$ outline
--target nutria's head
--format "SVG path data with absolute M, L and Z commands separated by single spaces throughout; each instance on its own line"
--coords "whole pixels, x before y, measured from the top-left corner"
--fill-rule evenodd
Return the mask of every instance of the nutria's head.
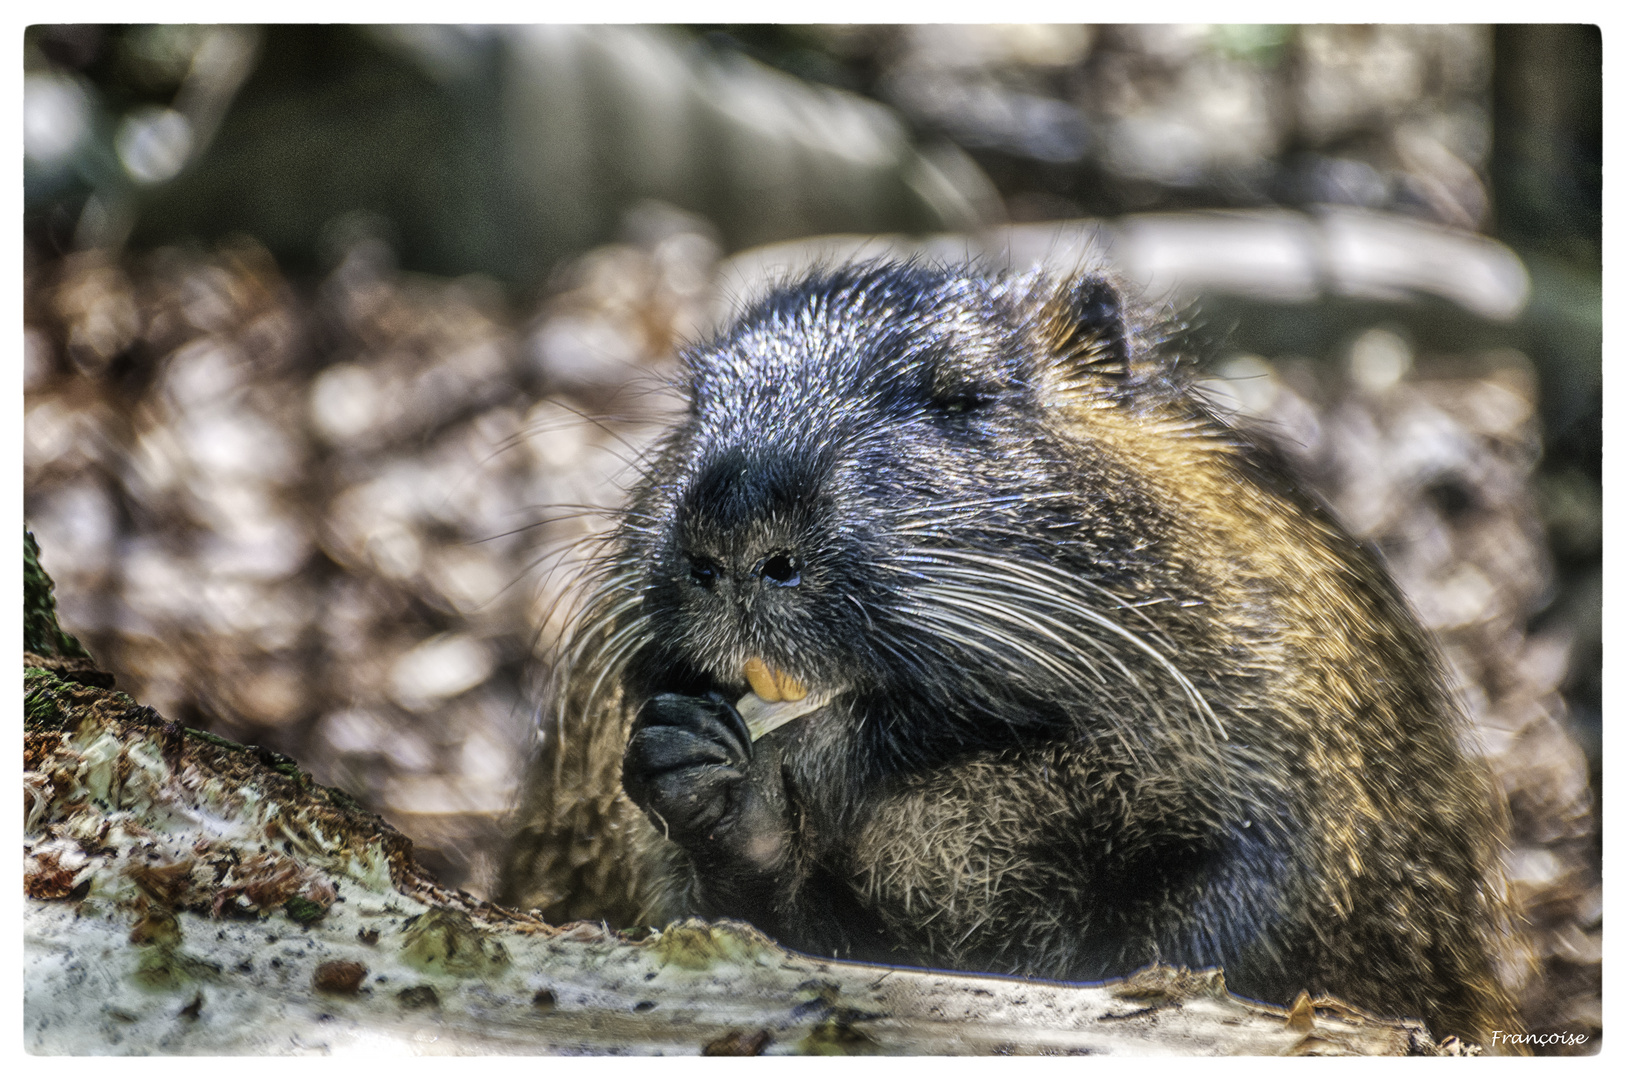
M 1089 422 L 1100 410 L 1168 419 L 1179 400 L 1167 364 L 1141 361 L 1147 351 L 1116 290 L 1098 276 L 1060 283 L 1038 275 L 1000 277 L 914 265 L 868 264 L 817 275 L 769 294 L 718 337 L 686 353 L 689 415 L 669 436 L 631 502 L 602 610 L 614 607 L 621 638 L 606 645 L 633 703 L 657 692 L 837 696 L 848 719 L 905 754 L 1007 741 L 1014 731 L 1100 715 L 1114 725 L 1144 711 L 1203 713 L 1200 697 L 1165 655 L 1169 644 L 1139 605 L 1190 603 L 1195 587 L 1165 543 L 1171 511 L 1149 493 L 1119 427 Z

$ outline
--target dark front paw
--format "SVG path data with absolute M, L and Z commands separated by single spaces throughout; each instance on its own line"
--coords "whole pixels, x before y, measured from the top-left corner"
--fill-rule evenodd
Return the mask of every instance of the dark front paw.
M 750 736 L 744 721 L 733 705 L 715 694 L 703 698 L 664 693 L 647 701 L 636 716 L 623 761 L 622 785 L 627 794 L 669 838 L 685 844 L 713 838 L 715 833 L 731 826 L 739 808 L 752 753 Z

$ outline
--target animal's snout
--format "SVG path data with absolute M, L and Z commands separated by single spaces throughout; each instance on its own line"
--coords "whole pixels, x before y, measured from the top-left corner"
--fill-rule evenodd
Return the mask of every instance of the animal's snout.
M 703 589 L 745 593 L 758 590 L 794 588 L 802 584 L 807 567 L 804 555 L 817 514 L 814 506 L 819 464 L 807 456 L 776 450 L 734 447 L 716 453 L 696 474 L 679 507 L 677 538 L 688 583 Z

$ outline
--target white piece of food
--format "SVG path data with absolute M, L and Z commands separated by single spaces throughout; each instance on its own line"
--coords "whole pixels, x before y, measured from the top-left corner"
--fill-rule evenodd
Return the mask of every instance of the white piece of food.
M 768 702 L 753 692 L 749 692 L 737 702 L 736 707 L 745 720 L 753 742 L 770 732 L 787 723 L 822 707 L 830 700 L 830 695 L 809 695 L 795 701 L 787 700 Z

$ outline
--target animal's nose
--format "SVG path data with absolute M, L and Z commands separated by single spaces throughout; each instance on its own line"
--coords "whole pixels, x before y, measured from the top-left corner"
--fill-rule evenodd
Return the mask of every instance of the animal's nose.
M 715 587 L 721 575 L 721 568 L 715 559 L 686 552 L 689 580 L 694 584 L 709 590 Z
M 801 583 L 802 563 L 795 553 L 787 550 L 778 550 L 763 555 L 750 564 L 737 564 L 732 574 L 724 563 L 712 557 L 692 552 L 685 552 L 688 578 L 692 584 L 708 590 L 715 589 L 725 575 L 731 576 L 742 585 L 749 586 L 759 583 L 764 586 L 779 588 L 794 587 Z

